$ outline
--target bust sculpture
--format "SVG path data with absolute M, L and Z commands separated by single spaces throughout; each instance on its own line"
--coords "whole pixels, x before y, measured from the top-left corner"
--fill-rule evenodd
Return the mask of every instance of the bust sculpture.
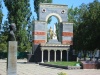
M 10 30 L 7 41 L 16 41 L 16 38 L 14 32 L 16 31 L 16 27 L 15 23 L 11 23 L 10 27 L 9 25 Z

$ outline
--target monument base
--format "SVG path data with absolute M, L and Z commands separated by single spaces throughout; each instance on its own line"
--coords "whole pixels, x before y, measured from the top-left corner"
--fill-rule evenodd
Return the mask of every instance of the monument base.
M 47 44 L 61 44 L 61 42 L 60 42 L 56 39 L 50 39 L 48 43 L 47 41 Z
M 9 41 L 8 46 L 8 52 L 7 65 L 7 75 L 17 75 L 17 42 L 15 41 Z

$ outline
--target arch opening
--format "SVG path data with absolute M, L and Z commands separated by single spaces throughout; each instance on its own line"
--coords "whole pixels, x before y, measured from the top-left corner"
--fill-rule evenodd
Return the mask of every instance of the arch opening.
M 47 15 L 46 20 L 47 23 L 49 17 L 51 16 L 55 16 L 58 20 L 60 22 L 62 22 L 62 19 L 59 14 L 53 13 L 49 13 L 51 14 Z
M 47 42 L 52 39 L 58 40 L 59 42 L 59 32 L 60 28 L 59 30 L 60 24 L 62 21 L 61 17 L 57 14 L 53 13 L 51 14 L 50 14 L 46 17 L 47 27 Z

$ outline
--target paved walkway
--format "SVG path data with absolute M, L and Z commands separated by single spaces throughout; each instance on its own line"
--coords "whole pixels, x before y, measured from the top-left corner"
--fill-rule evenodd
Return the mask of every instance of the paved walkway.
M 49 67 L 40 65 L 33 63 L 24 63 L 28 61 L 26 60 L 18 60 L 17 63 L 18 61 L 17 66 L 17 75 L 58 75 L 58 73 L 63 72 L 67 74 L 65 75 L 100 75 L 100 69 L 96 70 L 98 69 L 93 69 L 89 70 L 91 69 L 85 70 L 87 69 L 83 70 L 82 69 L 80 70 L 69 70 L 57 68 Z M 6 72 L 6 60 L 1 60 L 0 58 L 0 75 L 7 75 Z

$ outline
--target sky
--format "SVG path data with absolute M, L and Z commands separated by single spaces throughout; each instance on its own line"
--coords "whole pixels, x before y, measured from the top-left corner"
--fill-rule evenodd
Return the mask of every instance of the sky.
M 68 7 L 69 9 L 72 5 L 74 7 L 78 7 L 79 6 L 83 3 L 87 4 L 94 1 L 95 0 L 53 0 L 53 4 L 61 4 L 68 5 Z M 3 0 L 2 1 L 3 10 L 2 10 L 4 15 L 2 23 L 3 22 L 6 20 L 7 20 L 7 12 L 8 12 L 3 2 Z M 30 0 L 30 5 L 31 3 L 30 7 L 31 5 L 32 17 L 34 16 L 35 20 L 37 18 L 36 15 L 36 13 L 34 11 L 33 0 Z M 100 1 L 100 0 L 97 0 L 99 1 Z
M 72 7 L 70 6 L 77 7 L 79 6 L 83 3 L 87 4 L 94 1 L 95 0 L 53 0 L 53 4 L 61 4 L 68 5 L 68 8 Z M 30 0 L 32 12 L 34 16 L 35 13 L 34 10 L 34 7 L 32 3 L 33 3 L 33 0 Z M 33 17 L 36 18 L 36 15 Z M 100 1 L 100 0 L 97 0 L 99 1 Z
M 67 7 L 71 7 L 73 5 L 75 7 L 81 5 L 83 3 L 88 4 L 89 2 L 93 2 L 95 0 L 53 0 L 53 3 L 64 4 L 69 6 Z

